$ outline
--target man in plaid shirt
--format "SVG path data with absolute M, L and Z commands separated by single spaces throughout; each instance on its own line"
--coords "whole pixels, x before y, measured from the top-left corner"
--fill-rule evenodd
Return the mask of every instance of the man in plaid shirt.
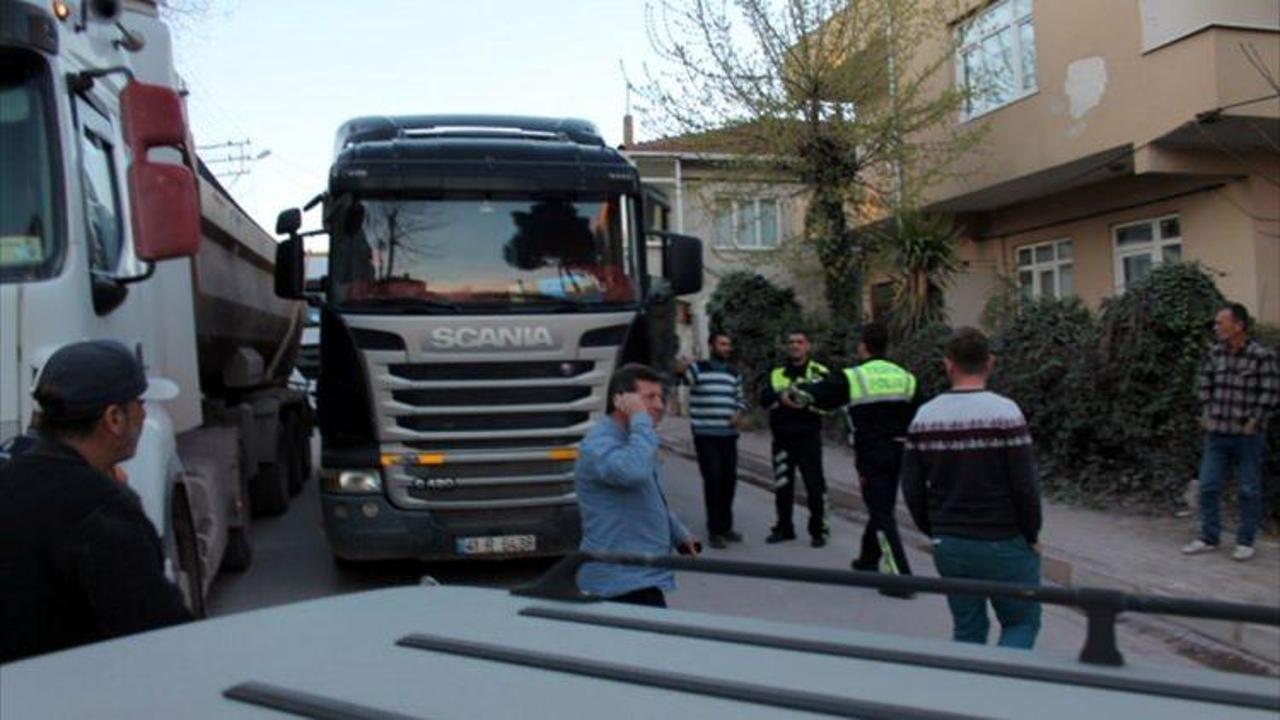
M 1248 336 L 1250 318 L 1245 306 L 1232 302 L 1217 312 L 1213 326 L 1217 340 L 1199 374 L 1198 393 L 1202 408 L 1200 423 L 1206 432 L 1204 452 L 1199 475 L 1201 536 L 1183 547 L 1183 553 L 1190 555 L 1215 550 L 1219 545 L 1220 527 L 1219 499 L 1229 471 L 1233 465 L 1239 485 L 1240 524 L 1232 557 L 1239 561 L 1249 560 L 1255 553 L 1253 545 L 1262 505 L 1261 479 L 1268 417 L 1280 404 L 1280 365 L 1275 352 Z

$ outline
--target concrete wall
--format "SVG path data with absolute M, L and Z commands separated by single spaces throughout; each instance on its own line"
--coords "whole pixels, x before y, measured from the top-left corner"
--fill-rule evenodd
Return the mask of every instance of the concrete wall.
M 1249 64 L 1239 46 L 1249 42 L 1259 49 L 1272 69 L 1279 67 L 1280 37 L 1274 32 L 1213 27 L 1144 53 L 1143 10 L 1153 3 L 1136 0 L 1036 0 L 1033 10 L 1036 48 L 1037 92 L 971 120 L 957 119 L 960 125 L 986 128 L 986 143 L 955 165 L 962 175 L 937 185 L 927 193 L 929 202 L 948 200 L 1117 147 L 1146 143 L 1195 118 L 1196 113 L 1272 92 L 1265 80 Z M 1280 118 L 1280 103 L 1262 103 L 1236 112 Z M 954 57 L 933 79 L 935 90 L 955 82 Z M 940 51 L 938 46 L 923 48 L 916 56 L 921 62 Z M 1221 8 L 1231 6 L 1233 2 L 1201 2 L 1204 7 Z M 915 139 L 937 137 L 937 128 Z M 958 12 L 953 15 L 957 23 L 966 16 Z
M 995 219 L 1006 226 L 1031 228 L 964 243 L 966 253 L 995 250 L 1002 273 L 1015 273 L 1018 247 L 1066 238 L 1073 240 L 1075 294 L 1096 310 L 1103 299 L 1115 293 L 1119 282 L 1115 269 L 1113 230 L 1117 225 L 1177 213 L 1181 222 L 1183 259 L 1198 260 L 1221 274 L 1216 283 L 1227 297 L 1241 301 L 1264 322 L 1280 324 L 1280 224 L 1256 220 L 1251 215 L 1266 218 L 1280 217 L 1280 197 L 1275 187 L 1257 175 L 1164 195 L 1174 196 L 1148 203 L 1154 187 L 1133 177 L 1108 184 L 1105 189 L 1109 202 L 1122 208 L 1054 223 L 1053 217 L 1089 200 L 1085 197 L 1064 196 L 1015 208 Z M 955 321 L 981 311 L 981 305 L 963 306 L 973 299 L 959 294 L 948 302 L 962 307 L 952 312 Z M 1166 190 L 1178 188 L 1172 181 L 1159 186 Z M 1270 169 L 1280 174 L 1280 164 Z

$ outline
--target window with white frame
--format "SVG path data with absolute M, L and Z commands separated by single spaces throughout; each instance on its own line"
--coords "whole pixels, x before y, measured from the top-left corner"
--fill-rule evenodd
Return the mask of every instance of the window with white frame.
M 959 29 L 956 69 L 958 86 L 969 93 L 965 111 L 966 119 L 978 116 L 1033 93 L 1037 88 L 1035 35 L 1031 0 L 1000 0 L 984 9 Z
M 1120 292 L 1146 277 L 1155 265 L 1165 262 L 1179 262 L 1182 256 L 1182 238 L 1179 215 L 1174 214 L 1113 227 L 1116 290 Z
M 1074 273 L 1072 240 L 1067 238 L 1049 242 L 1019 247 L 1017 251 L 1018 286 L 1027 298 L 1063 298 L 1074 294 Z
M 715 200 L 715 220 L 713 240 L 715 247 L 729 249 L 772 249 L 778 247 L 782 232 L 780 204 L 776 198 L 738 198 L 720 197 Z

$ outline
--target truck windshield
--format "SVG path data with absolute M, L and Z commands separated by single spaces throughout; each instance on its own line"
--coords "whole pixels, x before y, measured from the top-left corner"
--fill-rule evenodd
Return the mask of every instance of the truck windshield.
M 460 311 L 498 307 L 515 307 L 568 309 L 634 303 L 638 295 L 632 241 L 634 230 L 625 198 L 574 199 L 552 198 L 528 199 L 457 198 L 437 199 L 354 198 L 340 196 L 331 211 L 330 279 L 334 302 L 347 308 L 394 306 L 405 311 Z
M 49 112 L 47 70 L 44 61 L 36 54 L 25 50 L 0 48 L 0 282 L 28 281 L 47 277 L 57 270 L 60 247 L 55 205 L 56 155 L 52 143 L 56 136 Z

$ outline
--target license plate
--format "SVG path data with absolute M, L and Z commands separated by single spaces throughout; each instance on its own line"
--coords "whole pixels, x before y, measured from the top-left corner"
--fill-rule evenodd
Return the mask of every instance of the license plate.
M 456 538 L 457 553 L 465 555 L 486 554 L 526 553 L 536 551 L 536 535 L 520 535 L 490 536 Z

